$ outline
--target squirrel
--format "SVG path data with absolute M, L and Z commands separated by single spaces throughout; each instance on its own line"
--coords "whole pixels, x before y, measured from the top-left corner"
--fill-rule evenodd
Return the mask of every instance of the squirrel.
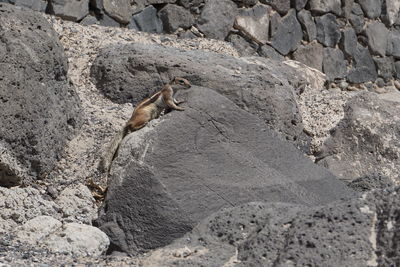
M 150 97 L 143 100 L 135 107 L 131 117 L 124 127 L 118 132 L 111 142 L 109 148 L 103 156 L 100 162 L 100 166 L 101 170 L 108 173 L 112 162 L 116 155 L 121 142 L 125 136 L 131 132 L 136 131 L 144 127 L 150 121 L 159 117 L 162 112 L 168 109 L 183 111 L 184 108 L 177 106 L 185 101 L 178 101 L 173 97 L 177 91 L 183 89 L 187 89 L 191 87 L 191 85 L 189 81 L 183 78 L 175 77 L 168 83 L 164 85 L 162 89 Z

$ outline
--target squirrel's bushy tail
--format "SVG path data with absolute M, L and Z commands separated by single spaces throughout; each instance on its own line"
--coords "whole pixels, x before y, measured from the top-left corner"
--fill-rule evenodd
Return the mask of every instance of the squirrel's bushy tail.
M 106 151 L 102 156 L 99 166 L 99 171 L 108 173 L 110 169 L 112 162 L 116 155 L 121 142 L 126 135 L 127 135 L 129 131 L 129 128 L 130 127 L 126 126 L 116 134 L 113 138 L 109 146 Z

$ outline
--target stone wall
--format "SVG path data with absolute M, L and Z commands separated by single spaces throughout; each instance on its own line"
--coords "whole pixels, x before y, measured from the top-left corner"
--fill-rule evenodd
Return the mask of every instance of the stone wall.
M 0 2 L 8 2 L 48 13 L 84 24 L 96 24 L 107 26 L 125 27 L 146 32 L 169 33 L 176 33 L 182 38 L 204 37 L 227 40 L 233 44 L 243 56 L 256 55 L 278 59 L 285 57 L 297 60 L 324 72 L 331 82 L 338 82 L 342 87 L 351 84 L 357 84 L 371 81 L 381 88 L 393 79 L 400 78 L 400 20 L 399 16 L 400 0 L 232 0 L 105 0 L 34 0 L 0 0 Z

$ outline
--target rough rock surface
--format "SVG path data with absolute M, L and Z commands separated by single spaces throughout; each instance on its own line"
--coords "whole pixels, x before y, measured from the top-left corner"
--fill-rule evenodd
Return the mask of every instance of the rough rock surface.
M 395 0 L 387 0 L 383 3 L 385 4 L 381 7 L 383 8 L 381 18 L 388 26 L 392 26 L 395 23 L 399 16 L 400 6 L 400 2 Z
M 238 52 L 240 56 L 258 56 L 257 52 L 258 44 L 254 42 L 245 38 L 238 34 L 231 34 L 227 37 L 227 41 L 229 41 Z M 274 49 L 275 53 L 278 53 L 275 51 Z
M 286 55 L 291 52 L 297 49 L 298 46 L 303 37 L 302 29 L 300 24 L 297 19 L 295 9 L 293 9 L 288 12 L 288 14 L 281 19 L 278 23 L 276 31 L 272 35 L 271 42 L 271 46 L 273 46 L 277 51 L 283 55 Z
M 258 52 L 260 56 L 271 59 L 281 61 L 285 60 L 284 59 L 284 57 L 280 54 L 272 47 L 271 46 L 266 44 L 260 47 Z
M 8 3 L 13 4 L 19 6 L 25 7 L 36 11 L 45 12 L 46 8 L 47 8 L 48 2 L 47 0 L 0 0 L 0 2 Z
M 74 21 L 78 21 L 82 19 L 87 15 L 89 14 L 89 0 L 52 0 L 48 2 L 51 7 L 52 13 L 53 11 L 55 15 L 65 19 Z
M 353 68 L 348 72 L 347 76 L 347 80 L 353 83 L 361 83 L 371 81 L 375 81 L 377 77 L 377 73 L 375 64 L 371 55 L 368 48 L 358 45 L 357 46 L 356 52 L 354 56 Z
M 350 181 L 374 173 L 380 173 L 391 178 L 393 181 L 398 180 L 399 175 L 399 171 L 397 167 L 399 159 L 400 147 L 398 136 L 400 121 L 398 114 L 400 98 L 398 93 L 391 97 L 392 101 L 382 100 L 374 93 L 364 92 L 357 95 L 351 99 L 345 108 L 345 117 L 332 132 L 332 136 L 325 142 L 323 152 L 321 155 L 318 163 L 326 167 L 341 179 Z
M 282 15 L 285 15 L 290 9 L 291 5 L 291 1 L 289 0 L 260 0 L 261 3 L 267 4 L 271 6 L 278 12 Z
M 245 34 L 250 38 L 255 41 L 259 43 L 265 44 L 268 40 L 269 30 L 269 13 L 272 9 L 268 6 L 264 5 L 259 4 L 261 5 L 257 5 L 250 9 L 246 9 L 240 10 L 238 15 L 235 19 L 234 29 L 235 28 L 239 30 Z
M 346 64 L 343 53 L 340 49 L 330 48 L 329 47 L 324 49 L 323 54 L 323 68 L 324 72 L 327 76 L 328 80 L 332 81 L 338 78 L 342 78 L 346 76 Z
M 184 8 L 180 6 L 171 4 L 167 4 L 166 6 L 162 8 L 159 12 L 159 16 L 163 22 L 164 30 L 169 33 L 173 33 L 174 32 L 180 28 L 186 29 L 191 27 L 194 23 L 194 18 L 192 14 L 187 10 Z
M 308 66 L 316 69 L 320 71 L 322 71 L 322 65 L 324 57 L 324 50 L 322 45 L 316 42 L 312 42 L 312 43 L 305 45 L 300 46 L 293 54 L 293 59 L 298 61 Z
M 237 6 L 230 0 L 208 0 L 203 8 L 200 16 L 197 21 L 197 27 L 206 37 L 216 39 L 224 39 L 228 34 L 232 27 L 233 26 L 237 11 Z
M 7 186 L 14 185 L 21 182 L 27 184 L 34 180 L 45 177 L 52 170 L 66 143 L 73 135 L 81 120 L 80 112 L 80 104 L 74 88 L 67 79 L 67 61 L 56 34 L 49 24 L 43 17 L 35 15 L 32 11 L 25 11 L 8 4 L 0 3 L 0 27 L 2 31 L 2 37 L 0 41 L 0 99 L 2 110 L 0 114 L 0 186 Z
M 397 59 L 400 59 L 400 30 L 394 29 L 392 29 L 389 34 L 388 39 L 387 55 L 392 55 L 392 56 Z
M 323 14 L 331 12 L 337 15 L 341 15 L 342 11 L 341 6 L 341 1 L 339 0 L 309 0 L 310 10 L 318 13 Z
M 91 221 L 97 217 L 97 207 L 91 193 L 86 186 L 79 184 L 78 185 L 65 188 L 58 196 L 50 194 L 48 190 L 42 190 L 31 188 L 13 188 L 9 189 L 0 187 L 0 207 L 2 211 L 2 216 L 0 219 L 0 227 L 1 233 L 9 231 L 19 225 L 38 216 L 45 215 L 51 216 L 64 222 L 77 222 L 91 224 Z
M 95 227 L 83 224 L 73 223 L 67 223 L 59 229 L 40 241 L 48 250 L 58 254 L 72 254 L 78 256 L 99 256 L 106 252 L 110 243 L 107 235 Z
M 99 90 L 112 100 L 119 103 L 130 102 L 136 103 L 153 92 L 164 83 L 176 76 L 181 76 L 186 78 L 196 85 L 207 87 L 215 90 L 226 96 L 241 107 L 260 117 L 274 129 L 282 134 L 289 140 L 294 141 L 297 145 L 306 149 L 308 140 L 304 133 L 295 98 L 294 87 L 301 85 L 301 75 L 286 65 L 260 58 L 241 59 L 199 51 L 181 51 L 174 49 L 157 46 L 135 44 L 117 48 L 112 47 L 104 50 L 93 64 L 91 75 Z M 293 78 L 288 79 L 288 75 Z
M 132 15 L 131 9 L 130 0 L 103 0 L 103 4 L 105 12 L 111 17 L 115 19 L 117 21 L 123 24 L 126 24 L 130 22 Z
M 340 46 L 343 52 L 345 53 L 346 57 L 348 57 L 352 58 L 356 55 L 357 49 L 358 44 L 357 37 L 355 30 L 353 28 L 349 27 L 349 28 L 344 29 L 342 33 L 342 37 L 340 42 Z
M 377 69 L 378 75 L 378 76 L 383 78 L 385 82 L 386 82 L 390 81 L 393 77 L 394 69 L 395 69 L 394 65 L 393 58 L 389 57 L 383 57 L 385 58 L 378 57 L 374 57 L 374 61 Z
M 336 44 L 340 41 L 341 35 L 340 29 L 335 16 L 334 15 L 329 13 L 317 18 L 316 17 L 317 36 L 317 40 L 324 45 L 330 47 L 335 47 Z
M 381 13 L 382 0 L 358 0 L 358 2 L 367 17 L 372 19 L 375 18 L 379 17 Z
M 361 198 L 346 202 L 337 202 L 326 206 L 309 209 L 296 205 L 255 203 L 251 203 L 238 207 L 226 209 L 214 214 L 203 221 L 190 233 L 166 247 L 154 251 L 141 261 L 146 266 L 262 266 L 396 266 L 399 262 L 399 251 L 397 247 L 399 243 L 396 230 L 399 224 L 398 216 L 400 201 L 400 188 L 386 190 L 367 193 Z
M 316 26 L 310 11 L 306 10 L 301 10 L 297 15 L 299 22 L 300 22 L 303 29 L 305 39 L 310 42 L 316 39 L 317 31 Z
M 375 22 L 368 24 L 365 31 L 366 31 L 366 35 L 368 39 L 369 48 L 370 48 L 373 53 L 381 56 L 384 57 L 386 53 L 388 37 L 388 30 L 383 23 L 379 22 Z
M 103 209 L 97 222 L 102 230 L 109 235 L 114 249 L 134 253 L 167 244 L 180 235 L 182 235 L 202 219 L 223 207 L 236 206 L 250 201 L 289 202 L 313 206 L 351 196 L 351 192 L 333 176 L 322 168 L 318 168 L 291 145 L 281 140 L 257 117 L 241 109 L 228 99 L 210 89 L 195 86 L 178 98 L 187 100 L 184 112 L 175 111 L 164 116 L 154 128 L 148 127 L 143 131 L 134 132 L 125 139 L 111 170 L 112 180 Z
M 157 9 L 152 6 L 148 6 L 141 12 L 137 14 L 133 15 L 132 19 L 129 25 L 128 24 L 128 28 L 133 29 L 135 29 L 146 32 L 160 33 L 163 29 L 163 25 L 161 20 L 158 16 L 157 13 Z

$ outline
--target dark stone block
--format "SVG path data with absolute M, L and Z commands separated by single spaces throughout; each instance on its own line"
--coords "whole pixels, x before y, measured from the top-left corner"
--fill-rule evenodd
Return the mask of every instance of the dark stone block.
M 336 17 L 332 14 L 326 14 L 324 15 L 316 18 L 317 36 L 317 40 L 325 46 L 332 47 L 334 47 L 340 41 L 341 35 L 341 34 L 338 23 L 337 24 Z
M 377 21 L 371 23 L 367 25 L 365 32 L 366 35 L 368 39 L 368 43 L 369 47 L 373 54 L 376 54 L 381 56 L 385 56 L 387 47 L 388 39 L 388 35 L 389 31 L 383 23 Z
M 215 39 L 219 39 L 224 40 L 227 36 L 231 30 L 237 13 L 237 8 L 236 4 L 229 0 L 208 0 L 205 4 L 199 17 L 197 21 L 197 27 L 206 37 Z
M 301 26 L 296 17 L 296 11 L 293 9 L 288 12 L 288 14 L 281 19 L 274 34 L 271 39 L 271 45 L 279 52 L 283 55 L 286 55 L 291 52 L 297 49 L 298 46 L 303 37 Z
M 310 12 L 306 10 L 301 10 L 301 11 L 297 13 L 297 15 L 298 19 L 301 24 L 305 38 L 304 39 L 310 42 L 313 40 L 315 40 L 317 35 L 317 30 L 316 25 L 312 16 Z
M 164 30 L 168 33 L 172 33 L 174 32 L 179 28 L 187 29 L 191 27 L 194 23 L 194 18 L 192 14 L 187 10 L 183 7 L 172 4 L 168 4 L 160 10 L 158 14 L 162 21 Z
M 382 0 L 358 0 L 358 2 L 364 12 L 364 13 L 368 18 L 373 19 L 377 18 L 380 16 L 381 12 Z
M 356 34 L 353 28 L 345 28 L 342 33 L 342 37 L 340 43 L 340 47 L 344 52 L 347 57 L 352 58 L 353 58 L 357 51 L 357 47 L 358 43 Z
M 340 49 L 330 48 L 325 48 L 324 50 L 323 65 L 323 71 L 327 76 L 328 80 L 332 81 L 338 78 L 344 78 L 346 75 L 347 68 L 343 53 Z
M 393 58 L 391 57 L 374 57 L 374 61 L 376 65 L 379 78 L 380 77 L 381 77 L 387 82 L 393 78 L 394 66 Z
M 148 32 L 160 33 L 163 31 L 163 27 L 161 19 L 158 17 L 157 13 L 157 9 L 150 5 L 150 6 L 146 7 L 144 10 L 137 14 L 133 15 L 131 22 L 128 26 L 128 27 L 133 29 L 137 29 L 141 31 Z
M 302 63 L 308 66 L 316 69 L 322 72 L 322 67 L 324 50 L 322 45 L 316 42 L 315 42 L 305 45 L 301 45 L 293 54 L 293 59 Z
M 290 0 L 260 0 L 261 3 L 267 4 L 271 6 L 278 12 L 282 15 L 286 15 L 287 13 L 290 9 Z
M 348 73 L 347 80 L 352 83 L 361 83 L 371 81 L 375 81 L 378 76 L 377 75 L 376 67 L 368 49 L 360 45 L 358 45 L 356 53 L 354 56 L 354 63 L 352 69 Z

